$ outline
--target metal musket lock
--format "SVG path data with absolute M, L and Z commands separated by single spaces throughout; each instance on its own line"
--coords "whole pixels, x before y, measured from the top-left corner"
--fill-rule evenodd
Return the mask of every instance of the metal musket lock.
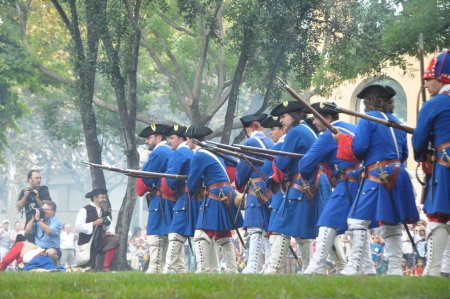
M 389 182 L 388 177 L 389 179 L 389 174 L 383 169 L 379 161 L 377 161 L 376 164 L 380 171 L 380 174 L 379 172 L 378 176 L 383 183 L 388 184 Z

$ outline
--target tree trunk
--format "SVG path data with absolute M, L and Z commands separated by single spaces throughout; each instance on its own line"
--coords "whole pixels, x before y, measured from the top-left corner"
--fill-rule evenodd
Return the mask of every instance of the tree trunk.
M 241 51 L 238 63 L 236 67 L 235 72 L 233 77 L 233 81 L 228 102 L 227 109 L 225 117 L 225 122 L 221 139 L 221 143 L 228 144 L 230 139 L 231 132 L 235 115 L 237 99 L 239 94 L 239 90 L 242 80 L 242 76 L 249 58 L 250 47 L 251 45 L 253 33 L 252 28 L 246 27 L 244 34 L 243 42 L 241 46 Z
M 127 161 L 127 167 L 131 169 L 136 169 L 139 165 L 139 156 L 136 146 L 135 134 L 137 107 L 136 103 L 137 101 L 137 70 L 140 42 L 140 32 L 137 26 L 133 26 L 129 23 L 130 28 L 133 28 L 133 32 L 129 39 L 131 51 L 123 55 L 130 55 L 129 61 L 131 61 L 128 72 L 128 104 L 126 97 L 126 82 L 122 75 L 120 57 L 118 47 L 114 48 L 112 41 L 111 33 L 108 26 L 108 21 L 104 15 L 101 22 L 102 26 L 102 33 L 101 37 L 107 56 L 110 67 L 107 70 L 111 84 L 115 91 L 117 105 L 124 136 L 125 144 L 125 150 Z M 129 268 L 126 257 L 128 246 L 128 236 L 132 215 L 136 201 L 135 182 L 135 178 L 129 178 L 127 184 L 127 190 L 120 208 L 116 228 L 116 232 L 119 238 L 119 247 L 117 256 L 118 266 L 120 270 L 125 270 Z M 138 23 L 140 6 L 140 1 L 136 1 L 133 14 L 134 22 Z

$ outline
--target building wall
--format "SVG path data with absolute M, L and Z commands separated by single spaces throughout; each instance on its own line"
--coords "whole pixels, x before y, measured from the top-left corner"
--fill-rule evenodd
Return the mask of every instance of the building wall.
M 419 61 L 411 58 L 408 62 L 410 63 L 410 70 L 407 72 L 397 67 L 393 67 L 386 69 L 387 78 L 396 81 L 403 90 L 406 97 L 406 102 L 401 105 L 406 105 L 406 125 L 410 127 L 416 127 L 417 117 L 417 104 L 421 81 L 420 80 Z M 376 78 L 359 78 L 351 82 L 346 82 L 336 89 L 329 98 L 314 96 L 310 99 L 311 103 L 321 101 L 330 101 L 334 102 L 341 107 L 357 111 L 357 104 L 358 100 L 356 96 L 364 87 L 372 83 Z M 417 196 L 417 202 L 420 209 L 419 199 L 422 188 L 416 178 L 416 171 L 420 179 L 423 175 L 421 169 L 416 170 L 418 163 L 414 161 L 411 140 L 411 134 L 408 134 L 409 156 L 406 166 L 412 178 L 412 180 Z M 341 114 L 339 119 L 353 123 L 356 123 L 356 117 Z M 432 58 L 429 57 L 424 59 L 426 63 Z M 427 98 L 429 97 L 427 92 Z

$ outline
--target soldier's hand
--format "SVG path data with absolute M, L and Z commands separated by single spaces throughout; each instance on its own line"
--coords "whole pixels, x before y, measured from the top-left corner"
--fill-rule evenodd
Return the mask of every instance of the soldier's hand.
M 334 140 L 337 142 L 338 142 L 339 137 L 342 133 L 342 132 L 338 130 L 338 133 L 334 134 L 333 135 Z
M 98 219 L 93 222 L 94 227 L 95 226 L 98 226 L 103 224 L 103 219 L 101 218 Z

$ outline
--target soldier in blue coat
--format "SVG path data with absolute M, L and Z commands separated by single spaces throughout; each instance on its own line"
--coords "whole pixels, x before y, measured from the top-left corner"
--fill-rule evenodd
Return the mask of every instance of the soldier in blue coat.
M 434 149 L 434 163 L 428 176 L 426 196 L 423 209 L 426 213 L 429 221 L 427 228 L 427 264 L 423 275 L 436 276 L 448 276 L 450 272 L 450 228 L 448 222 L 450 218 L 450 122 L 450 51 L 447 50 L 431 60 L 429 66 L 424 74 L 425 86 L 432 97 L 423 105 L 418 117 L 417 127 L 414 131 L 412 142 L 416 161 L 423 162 L 427 154 L 429 147 Z
M 168 237 L 173 211 L 174 200 L 170 198 L 163 199 L 160 188 L 161 180 L 158 178 L 145 178 L 137 180 L 137 184 L 138 196 L 145 195 L 139 189 L 143 182 L 145 189 L 144 193 L 148 190 L 147 199 L 149 199 L 148 208 L 149 212 L 147 226 L 147 232 L 149 247 L 150 263 L 146 273 L 161 273 L 164 267 L 165 255 L 168 243 Z M 145 138 L 145 143 L 151 152 L 146 163 L 142 166 L 142 170 L 152 172 L 165 173 L 167 168 L 167 164 L 172 152 L 171 148 L 167 144 L 164 135 L 169 126 L 161 124 L 152 124 L 141 131 L 139 136 Z
M 206 127 L 192 126 L 187 129 L 186 135 L 188 144 L 195 153 L 191 161 L 191 165 L 187 184 L 190 198 L 198 198 L 202 200 L 199 211 L 194 238 L 198 273 L 207 272 L 218 272 L 218 258 L 216 246 L 220 246 L 225 262 L 226 272 L 231 273 L 237 273 L 238 271 L 233 243 L 231 237 L 231 231 L 234 227 L 234 221 L 232 215 L 236 215 L 236 209 L 232 201 L 234 194 L 234 190 L 231 185 L 230 180 L 226 171 L 224 161 L 211 152 L 198 147 L 193 139 L 203 140 L 205 136 L 211 134 L 212 130 Z M 238 221 L 242 226 L 242 216 Z
M 298 169 L 298 159 L 282 156 L 277 156 L 273 162 L 274 173 L 272 177 L 275 182 L 282 183 L 286 186 L 283 201 L 274 221 L 270 238 L 271 246 L 270 264 L 266 273 L 270 274 L 283 272 L 291 237 L 295 237 L 300 249 L 300 253 L 305 269 L 309 261 L 311 248 L 311 240 L 317 237 L 318 230 L 316 226 L 318 218 L 331 191 L 327 177 L 318 168 L 314 177 L 311 181 L 304 180 L 300 175 Z M 280 120 L 287 132 L 285 140 L 281 148 L 282 151 L 305 154 L 316 140 L 317 136 L 313 128 L 304 122 L 303 105 L 294 101 L 286 102 L 280 104 L 272 110 L 271 115 L 280 116 Z
M 346 264 L 345 255 L 340 239 L 338 235 L 344 233 L 347 229 L 347 219 L 350 208 L 357 193 L 359 182 L 359 177 L 362 169 L 360 162 L 350 162 L 336 158 L 337 150 L 337 142 L 335 141 L 331 132 L 318 118 L 314 118 L 313 123 L 321 134 L 299 163 L 299 169 L 302 176 L 307 180 L 311 179 L 320 163 L 322 163 L 329 169 L 332 174 L 332 181 L 334 188 L 326 205 L 318 221 L 319 233 L 316 243 L 316 250 L 308 267 L 302 274 L 326 274 L 326 259 L 329 253 L 331 255 L 336 264 L 336 274 L 343 270 Z M 353 136 L 356 126 L 352 124 L 339 120 L 339 114 L 334 110 L 330 108 L 335 104 L 331 103 L 315 103 L 310 105 L 319 113 L 334 127 L 343 133 Z M 369 244 L 367 241 L 366 252 L 362 261 L 362 274 L 376 275 L 371 256 Z
M 245 208 L 244 227 L 247 231 L 249 239 L 249 249 L 247 265 L 242 272 L 244 274 L 254 274 L 259 273 L 260 257 L 263 251 L 266 257 L 268 254 L 264 249 L 270 247 L 268 240 L 265 236 L 265 232 L 269 221 L 270 213 L 268 206 L 268 201 L 270 195 L 265 183 L 265 176 L 261 170 L 261 166 L 255 165 L 251 166 L 248 161 L 240 160 L 236 168 L 236 189 L 243 193 L 245 188 L 247 192 L 247 198 Z M 268 114 L 252 114 L 240 118 L 248 138 L 244 143 L 245 146 L 249 146 L 268 149 L 272 149 L 273 143 L 263 132 L 260 122 L 266 118 Z
M 164 273 L 186 273 L 185 252 L 185 247 L 184 245 L 188 237 L 193 237 L 195 228 L 195 223 L 198 216 L 199 200 L 189 200 L 187 190 L 186 181 L 167 178 L 163 178 L 161 182 L 161 189 L 163 197 L 168 198 L 172 198 L 176 201 L 173 208 L 173 216 L 168 236 L 169 242 L 164 270 Z M 183 126 L 173 125 L 165 133 L 168 138 L 168 142 L 173 151 L 169 159 L 167 169 L 167 174 L 185 175 L 189 175 L 190 163 L 194 154 L 187 144 L 185 135 L 187 128 Z
M 269 221 L 265 238 L 269 239 L 272 231 L 272 225 L 275 219 L 276 215 L 283 200 L 283 193 L 279 183 L 275 183 L 272 178 L 273 173 L 272 164 L 272 160 L 265 160 L 264 164 L 261 169 L 264 174 L 265 180 L 265 184 L 270 191 L 269 209 L 270 213 Z M 275 150 L 280 150 L 286 136 L 284 126 L 281 124 L 279 116 L 269 116 L 260 123 L 265 128 L 269 129 L 269 135 L 274 145 L 272 149 Z M 270 249 L 270 242 L 265 243 L 265 261 L 262 272 L 264 274 L 267 270 L 269 265 Z
M 345 160 L 362 161 L 365 168 L 365 177 L 362 181 L 361 191 L 359 195 L 354 201 L 349 214 L 348 223 L 349 230 L 352 234 L 352 249 L 347 266 L 341 273 L 345 275 L 355 275 L 359 273 L 368 239 L 367 232 L 369 225 L 379 223 L 381 235 L 385 241 L 385 255 L 389 263 L 388 275 L 402 275 L 402 223 L 415 223 L 419 218 L 413 188 L 410 178 L 403 164 L 408 156 L 408 150 L 405 132 L 365 119 L 360 119 L 354 137 L 344 134 L 338 134 L 338 152 L 337 157 Z M 369 85 L 356 96 L 364 100 L 367 115 L 399 123 L 400 122 L 393 114 L 395 90 L 387 86 L 377 85 Z

